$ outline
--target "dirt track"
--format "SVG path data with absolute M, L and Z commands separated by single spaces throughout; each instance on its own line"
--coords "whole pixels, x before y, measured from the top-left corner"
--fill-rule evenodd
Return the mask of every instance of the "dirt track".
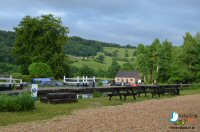
M 81 132 L 96 131 L 94 132 L 114 131 L 124 132 L 135 131 L 133 132 L 140 131 L 150 131 L 154 132 L 159 131 L 171 131 L 170 126 L 178 126 L 173 124 L 169 120 L 173 111 L 180 113 L 191 114 L 197 114 L 197 118 L 193 118 L 188 121 L 188 119 L 183 126 L 184 127 L 188 126 L 195 127 L 194 131 L 200 131 L 200 94 L 195 95 L 181 96 L 173 98 L 157 100 L 151 99 L 153 100 L 144 101 L 135 103 L 131 103 L 119 106 L 113 106 L 95 109 L 90 109 L 77 111 L 72 114 L 74 115 L 59 117 L 55 118 L 51 120 L 42 121 L 30 123 L 26 123 L 14 125 L 10 125 L 5 127 L 1 127 L 0 130 L 5 132 L 14 131 L 12 132 L 19 131 L 24 131 L 31 132 L 29 131 L 40 132 L 44 132 L 48 131 L 53 132 L 55 131 L 58 132 L 64 131 L 63 132 L 69 131 L 70 132 L 76 131 Z

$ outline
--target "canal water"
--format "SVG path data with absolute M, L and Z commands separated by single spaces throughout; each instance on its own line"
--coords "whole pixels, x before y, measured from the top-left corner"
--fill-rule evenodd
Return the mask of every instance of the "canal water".
M 93 94 L 77 94 L 77 99 L 88 99 L 93 98 Z

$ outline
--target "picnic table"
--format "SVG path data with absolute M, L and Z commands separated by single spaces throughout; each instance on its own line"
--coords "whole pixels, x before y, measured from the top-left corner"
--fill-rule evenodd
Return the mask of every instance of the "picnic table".
M 111 100 L 113 96 L 119 96 L 120 100 L 122 100 L 122 96 L 124 96 L 124 101 L 125 101 L 127 96 L 133 96 L 134 100 L 136 100 L 136 97 L 135 96 L 137 95 L 136 88 L 134 87 L 128 86 L 124 86 L 126 87 L 112 87 L 112 92 L 110 94 L 106 94 L 109 96 L 109 102 Z
M 162 84 L 164 85 L 143 85 L 139 86 L 138 91 L 138 97 L 140 97 L 140 94 L 143 93 L 145 94 L 145 97 L 147 93 L 151 93 L 152 95 L 153 98 L 155 95 L 158 95 L 159 98 L 161 94 L 163 95 L 167 93 L 169 93 L 173 95 L 179 95 L 180 93 L 179 94 L 180 89 L 180 85 L 166 85 Z

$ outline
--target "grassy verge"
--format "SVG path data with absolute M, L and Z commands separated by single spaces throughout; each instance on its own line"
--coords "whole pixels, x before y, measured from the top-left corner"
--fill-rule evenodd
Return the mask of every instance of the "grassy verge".
M 6 125 L 19 123 L 26 122 L 42 120 L 48 119 L 61 115 L 67 115 L 71 114 L 74 110 L 90 108 L 96 108 L 106 106 L 111 106 L 122 105 L 123 103 L 132 102 L 132 103 L 140 101 L 152 99 L 150 94 L 148 94 L 147 97 L 144 97 L 144 95 L 141 95 L 141 97 L 136 99 L 136 101 L 134 101 L 132 97 L 127 97 L 127 100 L 125 101 L 120 101 L 119 97 L 114 97 L 113 96 L 112 101 L 108 101 L 108 97 L 107 96 L 97 97 L 99 98 L 85 99 L 81 99 L 77 102 L 79 103 L 65 104 L 54 105 L 52 104 L 45 104 L 39 102 L 41 101 L 36 101 L 35 103 L 36 109 L 32 111 L 22 112 L 0 112 L 0 126 L 4 126 Z M 186 89 L 182 90 L 181 89 L 180 94 L 183 95 L 200 94 L 200 88 L 188 88 Z M 175 96 L 167 95 L 162 95 L 160 98 L 156 96 L 155 95 L 154 99 L 158 99 L 174 97 Z

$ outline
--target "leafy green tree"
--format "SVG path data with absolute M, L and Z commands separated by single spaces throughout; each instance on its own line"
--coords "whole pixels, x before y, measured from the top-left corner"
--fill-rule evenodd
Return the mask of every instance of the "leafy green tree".
M 197 59 L 196 57 L 197 61 L 195 65 L 197 72 L 195 81 L 196 80 L 198 82 L 200 82 L 200 32 L 199 32 L 193 37 L 196 39 L 197 43 L 197 47 L 196 48 L 198 52 L 197 53 Z
M 160 53 L 161 45 L 159 39 L 155 39 L 150 47 L 150 58 L 151 56 L 150 60 L 151 68 L 150 66 L 151 80 L 152 84 L 153 82 L 158 80 L 158 76 L 160 67 L 159 63 L 160 65 L 160 57 L 161 51 Z
M 44 77 L 52 77 L 53 75 L 52 68 L 51 70 L 50 66 L 44 63 L 40 62 L 35 62 L 37 63 L 33 63 L 29 65 L 28 69 L 31 77 L 35 78 Z
M 121 68 L 117 61 L 115 60 L 113 60 L 111 65 L 108 70 L 108 77 L 112 77 L 111 78 L 115 77 L 116 74 Z
M 131 63 L 127 62 L 122 65 L 122 70 L 127 71 L 135 70 L 134 69 L 134 67 Z
M 125 57 L 129 57 L 129 56 L 128 52 L 125 52 Z
M 192 36 L 190 33 L 186 33 L 186 35 L 184 37 L 184 42 L 182 48 L 183 48 L 183 52 L 182 57 L 183 63 L 186 67 L 187 72 L 188 74 L 186 76 L 188 84 L 189 83 L 190 83 L 195 80 L 196 77 L 198 72 L 198 67 L 197 69 L 196 65 L 198 62 L 198 58 L 197 60 L 199 52 L 197 48 L 198 47 L 197 40 L 193 37 Z
M 117 57 L 118 55 L 118 50 L 114 50 L 116 51 L 113 51 L 112 55 L 113 53 L 113 57 Z
M 86 76 L 91 77 L 95 75 L 95 70 L 91 68 L 88 67 L 88 65 L 83 65 L 79 70 L 79 75 L 82 76 Z
M 137 48 L 137 55 L 136 64 L 136 68 L 140 73 L 142 75 L 142 79 L 143 79 L 145 83 L 148 82 L 150 82 L 150 51 L 149 47 L 142 45 L 144 44 L 139 44 Z
M 105 56 L 103 55 L 99 55 L 96 59 L 97 62 L 104 63 Z
M 171 69 L 172 57 L 172 46 L 171 42 L 170 42 L 167 40 L 165 40 L 162 44 L 160 51 L 159 59 L 160 59 L 159 63 L 160 69 L 159 67 L 158 80 L 160 82 L 166 82 L 170 77 L 169 72 L 170 74 Z
M 104 69 L 99 68 L 96 73 L 96 76 L 101 77 L 106 77 L 107 75 L 107 70 L 102 70 Z
M 13 53 L 12 54 L 13 47 L 15 40 L 15 32 L 8 31 L 4 31 L 0 30 L 0 73 L 7 73 L 18 72 L 17 68 L 18 69 L 19 69 L 17 65 L 15 63 Z
M 50 66 L 53 71 L 54 75 L 54 77 L 58 78 L 64 76 L 62 75 L 67 73 L 65 67 L 67 67 L 65 63 L 64 62 L 64 57 L 65 57 L 63 49 L 67 39 L 68 28 L 63 25 L 61 19 L 61 18 L 54 17 L 54 16 L 50 14 L 51 15 L 43 15 L 40 17 L 36 17 L 26 16 L 15 29 L 16 33 L 16 39 L 14 47 L 14 53 L 17 60 L 17 63 L 21 65 L 23 75 L 28 73 L 28 67 L 31 63 L 38 62 L 42 62 L 46 63 Z
M 102 43 L 103 45 L 104 43 L 105 42 L 101 42 L 92 40 L 87 40 L 79 37 L 73 36 L 74 37 L 69 37 L 67 43 L 64 48 L 65 53 L 68 54 L 76 56 L 87 57 L 92 56 L 96 56 L 97 53 L 103 51 Z

